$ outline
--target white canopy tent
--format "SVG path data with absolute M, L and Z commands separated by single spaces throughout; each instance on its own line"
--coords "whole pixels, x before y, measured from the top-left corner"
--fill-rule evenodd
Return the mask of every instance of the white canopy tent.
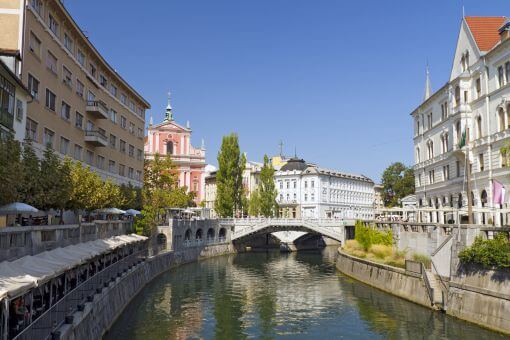
M 31 256 L 26 256 L 10 262 L 6 261 L 0 263 L 0 300 L 6 296 L 14 297 L 29 289 L 40 285 L 70 269 L 74 268 L 79 265 L 94 257 L 108 252 L 131 243 L 142 241 L 147 239 L 147 237 L 132 234 L 112 237 L 107 239 L 97 240 L 55 249 Z

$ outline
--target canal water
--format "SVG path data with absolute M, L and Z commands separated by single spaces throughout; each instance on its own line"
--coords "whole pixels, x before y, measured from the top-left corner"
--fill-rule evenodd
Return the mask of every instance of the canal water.
M 104 338 L 113 340 L 128 339 L 272 339 L 277 338 L 300 339 L 470 339 L 503 339 L 503 336 L 395 297 L 339 274 L 334 267 L 336 247 L 321 250 L 282 254 L 278 252 L 237 254 L 213 258 L 175 268 L 158 277 L 140 292 L 123 312 Z

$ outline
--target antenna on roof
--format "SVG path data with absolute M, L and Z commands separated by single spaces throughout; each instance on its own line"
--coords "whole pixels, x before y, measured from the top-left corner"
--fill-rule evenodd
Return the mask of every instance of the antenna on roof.
M 462 18 L 465 18 L 465 8 L 463 4 L 462 9 Z
M 428 99 L 431 95 L 431 87 L 430 76 L 428 60 L 427 59 L 426 70 L 426 80 L 424 97 L 424 101 Z
M 297 158 L 297 149 L 295 145 L 295 151 L 294 149 L 295 152 L 294 157 Z
M 280 150 L 280 157 L 283 157 L 283 142 L 281 139 L 279 144 Z

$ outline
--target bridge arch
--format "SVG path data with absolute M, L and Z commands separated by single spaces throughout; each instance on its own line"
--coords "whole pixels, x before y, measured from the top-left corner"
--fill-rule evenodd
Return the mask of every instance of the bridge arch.
M 185 233 L 185 235 L 184 239 L 187 241 L 191 240 L 191 229 L 187 229 Z
M 213 240 L 215 237 L 215 232 L 214 228 L 209 228 L 207 232 L 207 239 L 209 240 Z
M 203 232 L 201 228 L 197 229 L 197 230 L 195 234 L 195 239 L 197 240 L 201 240 L 203 237 Z
M 222 239 L 226 238 L 226 232 L 227 234 L 226 228 L 222 227 L 221 229 L 220 227 L 219 234 L 219 238 Z

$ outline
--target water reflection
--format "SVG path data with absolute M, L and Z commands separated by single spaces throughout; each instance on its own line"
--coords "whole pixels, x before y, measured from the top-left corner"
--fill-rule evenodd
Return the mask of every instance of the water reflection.
M 334 264 L 336 249 L 327 247 L 323 252 L 303 252 L 287 254 L 273 253 L 253 253 L 219 257 L 180 267 L 163 274 L 144 289 L 126 309 L 107 335 L 105 339 L 185 339 L 189 338 L 224 339 L 260 338 L 267 339 L 286 337 L 293 339 L 319 337 L 325 338 L 368 339 L 386 338 L 393 339 L 449 339 L 502 338 L 502 336 L 446 316 L 397 298 L 352 280 L 337 273 Z

